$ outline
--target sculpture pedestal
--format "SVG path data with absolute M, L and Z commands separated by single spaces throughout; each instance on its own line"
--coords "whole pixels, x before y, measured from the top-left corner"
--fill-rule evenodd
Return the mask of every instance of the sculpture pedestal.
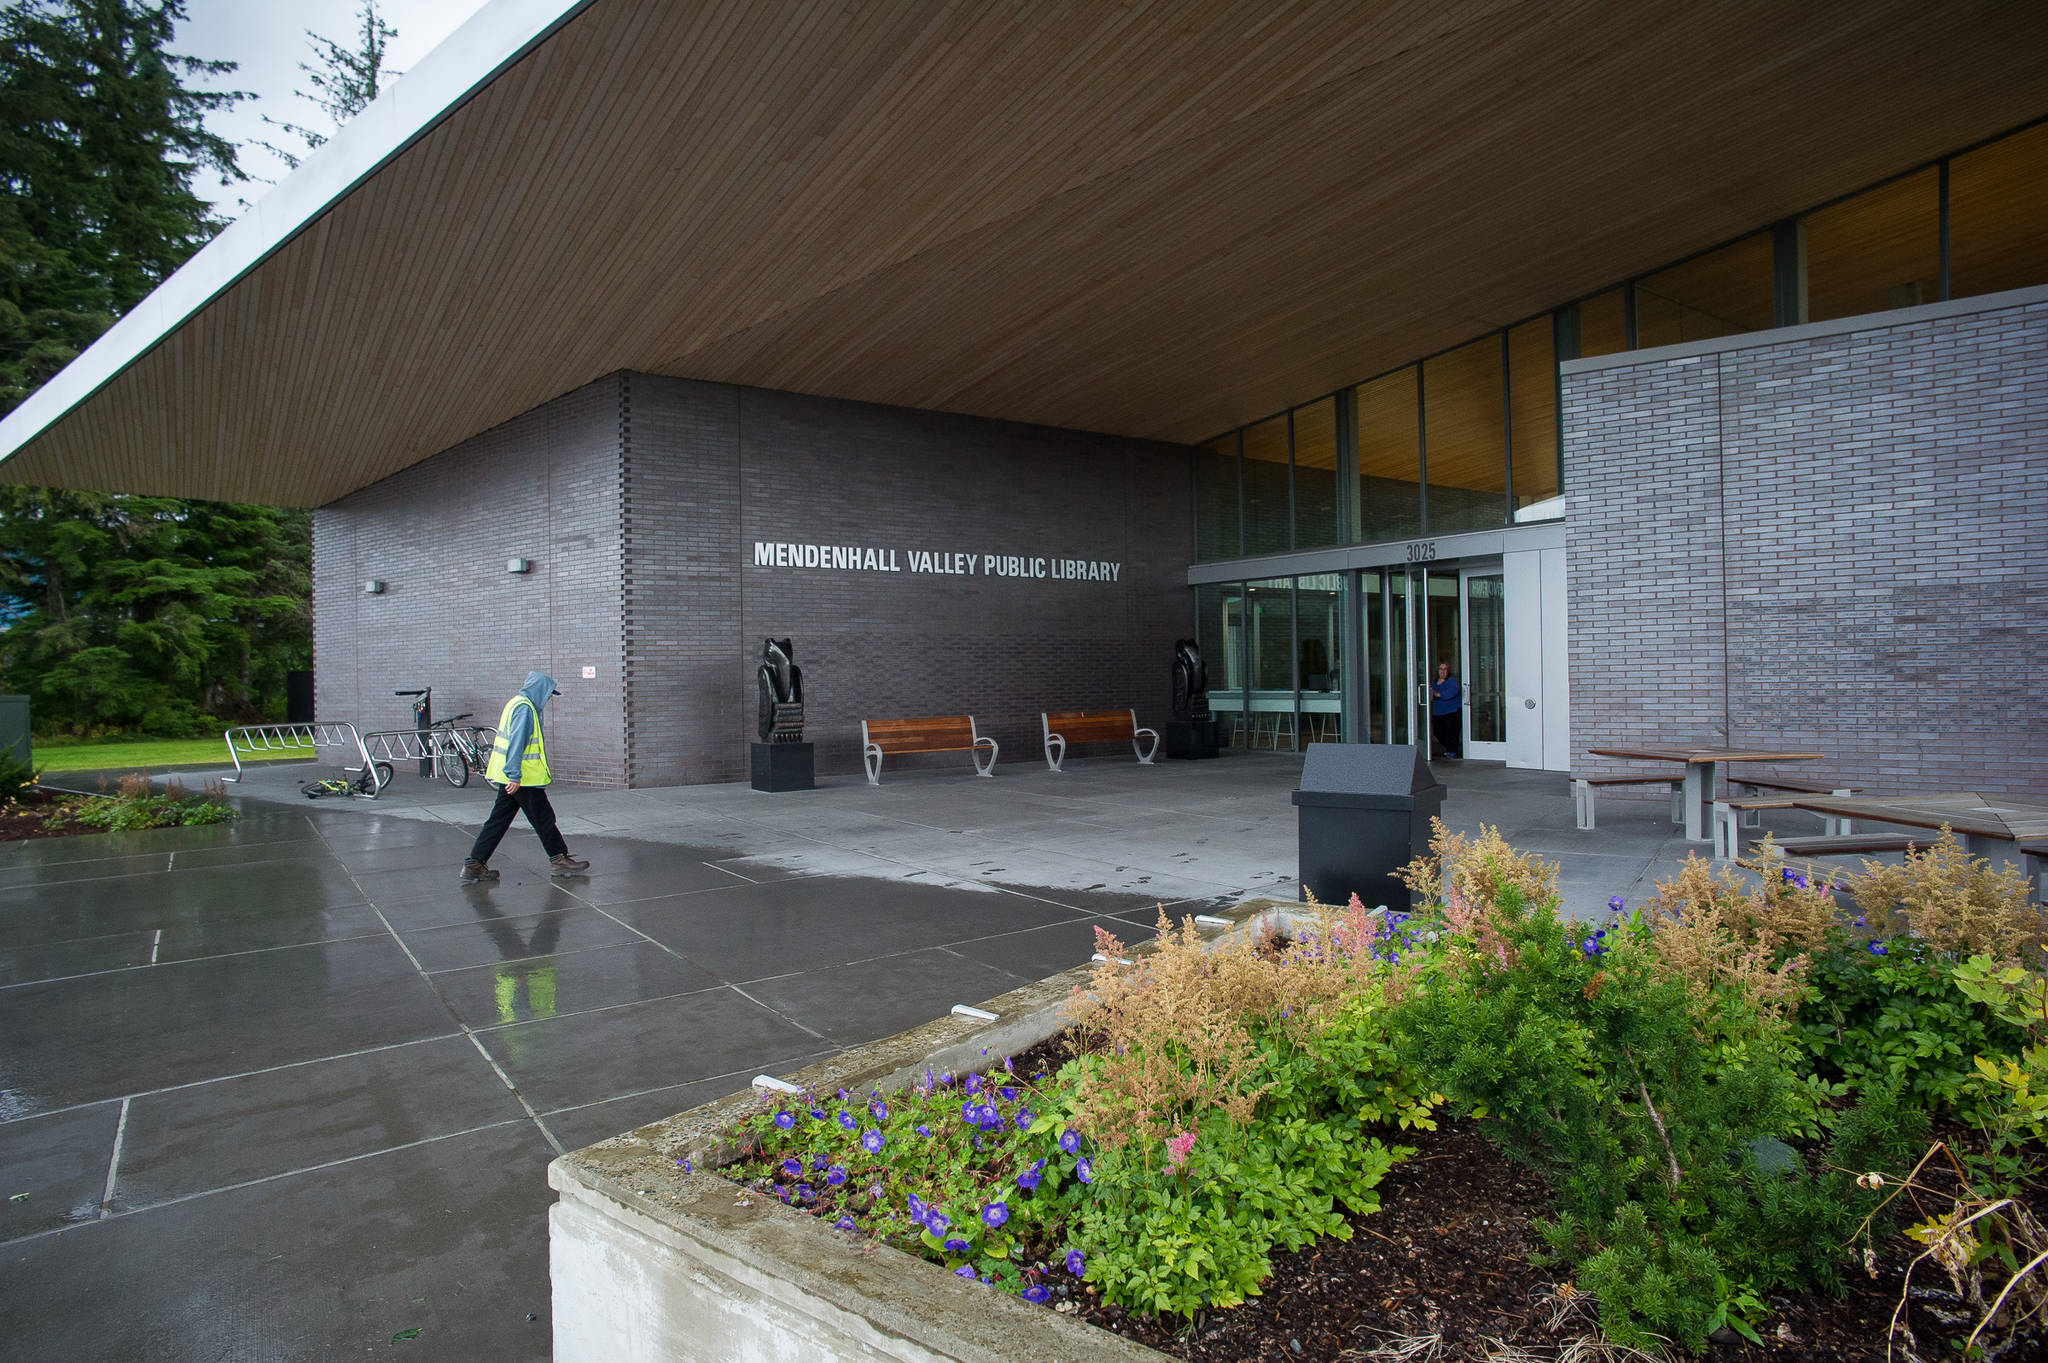
M 1221 746 L 1222 722 L 1214 720 L 1204 721 L 1170 720 L 1166 722 L 1163 740 L 1166 756 L 1171 759 L 1196 759 L 1217 757 Z
M 814 772 L 814 746 L 811 742 L 788 743 L 755 743 L 750 744 L 751 785 L 754 790 L 774 793 L 813 789 L 815 785 Z

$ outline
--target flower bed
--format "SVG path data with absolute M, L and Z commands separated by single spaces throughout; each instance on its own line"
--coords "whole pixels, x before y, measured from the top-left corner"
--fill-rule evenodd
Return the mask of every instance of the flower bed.
M 1589 926 L 1557 916 L 1553 869 L 1486 834 L 1475 840 L 1443 835 L 1409 878 L 1426 907 L 1414 917 L 1320 910 L 1254 919 L 1217 941 L 1184 926 L 1137 953 L 1106 937 L 1088 979 L 1058 981 L 1014 1022 L 927 1057 L 913 1036 L 892 1056 L 814 1073 L 801 1094 L 727 1102 L 641 1139 L 687 1180 L 715 1165 L 734 1180 L 696 1191 L 781 1222 L 808 1211 L 814 1235 L 855 1256 L 890 1255 L 890 1280 L 980 1293 L 975 1310 L 1018 1322 L 1087 1315 L 1195 1357 L 1234 1308 L 1323 1246 L 1372 1230 L 1382 1180 L 1451 1117 L 1548 1183 L 1548 1214 L 1529 1222 L 1550 1303 L 1611 1347 L 1693 1349 L 1827 1317 L 1790 1303 L 1911 1256 L 1905 1221 L 1980 1332 L 1977 1349 L 2037 1344 L 2040 1276 L 2019 1270 L 2048 1246 L 2023 1202 L 2039 1188 L 2048 997 L 2039 972 L 2043 921 L 2020 887 L 1943 843 L 1902 870 L 1872 869 L 1840 888 L 1761 859 L 1762 885 L 1691 865 L 1650 904 Z M 1975 1130 L 1902 1182 L 1934 1120 Z M 1029 1048 L 1064 1019 L 1077 1025 L 1060 1058 L 1040 1065 Z M 1278 1321 L 1269 1345 L 1306 1358 L 1298 1332 Z M 1393 1320 L 1393 1283 L 1355 1283 L 1354 1292 L 1381 1293 Z M 1062 1019 L 1056 991 L 1076 988 Z

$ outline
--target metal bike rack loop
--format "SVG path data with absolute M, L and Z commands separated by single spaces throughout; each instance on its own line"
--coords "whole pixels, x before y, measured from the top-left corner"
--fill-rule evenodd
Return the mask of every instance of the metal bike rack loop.
M 354 754 L 360 761 L 360 769 L 369 771 L 373 788 L 381 788 L 364 738 L 353 723 L 332 720 L 233 727 L 224 731 L 224 740 L 235 771 L 234 775 L 220 778 L 226 782 L 239 782 L 243 776 L 243 754 L 287 752 L 307 756 L 318 756 L 320 749 L 343 749 Z

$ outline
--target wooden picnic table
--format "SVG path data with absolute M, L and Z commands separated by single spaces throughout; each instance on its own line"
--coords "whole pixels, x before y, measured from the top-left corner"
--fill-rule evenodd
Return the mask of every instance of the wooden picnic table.
M 1822 760 L 1826 754 L 1704 745 L 1651 745 L 1590 748 L 1591 755 L 1650 761 L 1672 761 L 1685 763 L 1683 798 L 1685 837 L 1692 841 L 1708 841 L 1711 836 L 1711 807 L 1715 796 L 1720 765 L 1735 762 L 1772 762 Z
M 1953 792 L 1886 797 L 1799 796 L 1791 806 L 1836 817 L 1931 829 L 1947 825 L 1958 836 L 1964 851 L 1976 853 L 1980 839 L 2021 844 L 2048 837 L 2048 800 L 1980 792 Z

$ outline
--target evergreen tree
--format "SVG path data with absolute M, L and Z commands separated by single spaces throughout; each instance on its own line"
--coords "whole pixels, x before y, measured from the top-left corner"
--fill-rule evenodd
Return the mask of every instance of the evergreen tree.
M 203 128 L 202 117 L 245 96 L 187 89 L 184 78 L 230 72 L 232 64 L 179 57 L 165 50 L 184 5 L 178 0 L 12 0 L 0 14 L 0 411 L 10 410 L 193 254 L 222 226 L 190 186 L 202 166 L 238 179 L 234 146 Z
M 385 68 L 388 43 L 398 31 L 382 19 L 375 0 L 363 0 L 359 14 L 360 26 L 355 47 L 346 47 L 309 29 L 306 33 L 314 53 L 314 63 L 298 63 L 312 89 L 299 91 L 299 96 L 319 106 L 337 130 L 367 107 L 391 81 L 404 73 Z M 258 143 L 296 170 L 304 156 L 325 143 L 330 135 L 302 125 L 265 116 L 265 122 L 300 139 L 305 150 L 297 152 L 267 142 Z
M 231 72 L 233 64 L 189 59 L 168 53 L 182 0 L 10 0 L 0 12 L 0 412 L 11 410 L 180 265 L 222 226 L 190 186 L 202 168 L 240 179 L 233 146 L 204 129 L 203 116 L 244 96 L 188 89 L 185 79 Z M 205 731 L 204 713 L 246 718 L 281 707 L 284 671 L 310 661 L 310 536 L 306 512 L 6 486 L 0 489 L 0 687 L 30 695 L 38 729 L 130 729 L 172 735 Z

